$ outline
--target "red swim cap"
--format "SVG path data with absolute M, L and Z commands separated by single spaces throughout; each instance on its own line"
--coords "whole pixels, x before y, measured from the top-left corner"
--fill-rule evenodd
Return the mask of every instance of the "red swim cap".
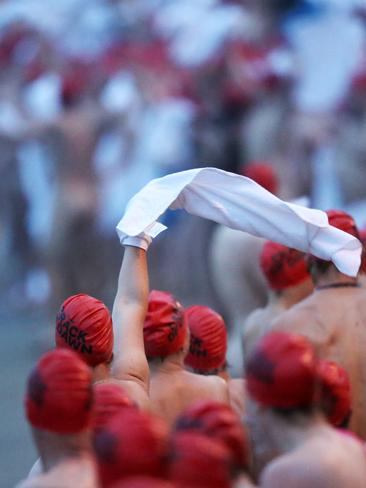
M 164 358 L 179 351 L 183 348 L 187 335 L 187 326 L 184 317 L 183 309 L 180 303 L 169 293 L 161 291 L 152 290 L 149 295 L 148 309 L 144 325 L 144 340 L 146 356 L 149 358 L 160 357 Z
M 31 425 L 37 428 L 61 434 L 75 433 L 88 428 L 91 422 L 93 401 L 92 378 L 91 372 L 87 365 L 73 352 L 63 349 L 56 349 L 43 355 L 32 372 L 28 379 L 25 402 L 26 415 Z
M 120 481 L 113 485 L 109 488 L 173 488 L 173 485 L 167 481 L 155 478 L 149 477 L 140 476 L 136 476 Z
M 274 332 L 268 334 L 261 339 L 248 359 L 246 366 L 246 374 L 247 388 L 251 396 L 259 403 L 265 406 L 285 409 L 289 408 L 306 407 L 312 405 L 314 399 L 316 379 L 316 362 L 313 348 L 309 341 L 303 336 L 281 332 Z
M 67 63 L 67 67 L 61 83 L 61 91 L 60 95 L 63 106 L 67 107 L 78 101 L 86 92 L 89 85 L 92 80 L 91 73 L 91 66 L 83 60 L 79 59 L 69 59 Z
M 178 488 L 230 488 L 231 484 L 230 479 L 231 460 L 229 450 L 220 442 L 197 432 L 177 432 L 173 437 L 171 459 L 169 470 L 170 479 L 177 484 Z
M 97 432 L 104 428 L 109 422 L 113 415 L 117 414 L 124 408 L 138 408 L 134 402 L 129 396 L 122 386 L 112 383 L 101 383 L 94 385 L 94 401 L 93 428 L 94 432 Z
M 209 307 L 195 305 L 186 309 L 184 314 L 190 331 L 190 344 L 189 351 L 185 359 L 185 364 L 194 369 L 204 372 L 208 372 L 222 367 L 226 364 L 227 341 L 227 333 L 225 324 L 223 318 Z
M 112 320 L 109 312 L 104 303 L 88 295 L 82 294 L 78 294 L 70 297 L 63 303 L 56 319 L 56 326 L 55 339 L 57 347 L 69 348 L 78 353 L 81 358 L 88 364 L 93 367 L 111 360 L 113 347 L 113 333 Z
M 267 241 L 263 246 L 260 258 L 260 266 L 270 288 L 274 290 L 282 290 L 297 285 L 310 278 L 305 259 L 305 254 L 297 250 L 269 241 Z
M 358 238 L 360 237 L 358 229 L 355 221 L 352 216 L 343 211 L 339 210 L 328 210 L 327 212 L 328 220 L 329 224 L 333 226 Z
M 336 363 L 331 361 L 322 360 L 317 363 L 317 376 L 319 384 L 319 402 L 327 418 L 332 425 L 336 427 L 341 426 L 351 413 L 351 388 L 347 372 L 340 366 Z
M 278 179 L 276 174 L 272 166 L 265 162 L 254 162 L 244 166 L 241 172 L 242 175 L 247 177 L 251 179 L 260 185 L 267 190 L 274 194 L 276 194 L 278 190 Z
M 105 428 L 97 433 L 94 439 L 94 446 L 99 468 L 100 479 L 103 487 L 107 486 L 123 478 L 134 476 L 141 476 L 164 477 L 168 450 L 168 428 L 162 420 L 147 413 L 129 408 L 124 408 L 112 418 Z
M 176 427 L 176 431 L 198 431 L 205 435 L 223 443 L 228 448 L 231 455 L 231 461 L 233 466 L 238 469 L 244 468 L 248 463 L 248 444 L 245 433 L 240 420 L 230 406 L 222 403 L 210 401 L 203 401 L 189 407 L 177 420 Z

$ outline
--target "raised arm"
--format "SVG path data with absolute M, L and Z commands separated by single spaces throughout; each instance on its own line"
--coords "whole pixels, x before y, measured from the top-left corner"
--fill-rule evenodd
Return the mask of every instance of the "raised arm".
M 135 246 L 134 238 L 127 238 L 123 243 L 125 250 L 118 281 L 118 286 L 112 313 L 114 336 L 114 357 L 112 367 L 112 374 L 117 379 L 138 382 L 148 391 L 149 379 L 149 369 L 144 349 L 143 326 L 146 313 L 149 289 L 147 263 L 146 250 Z M 133 244 L 128 244 L 132 239 Z

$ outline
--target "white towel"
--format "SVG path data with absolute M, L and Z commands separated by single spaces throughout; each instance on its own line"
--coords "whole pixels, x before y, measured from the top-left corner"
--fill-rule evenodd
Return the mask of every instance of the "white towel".
M 232 228 L 250 233 L 314 255 L 325 260 L 331 260 L 342 273 L 351 276 L 356 276 L 360 265 L 360 259 L 362 246 L 358 239 L 328 224 L 328 219 L 326 213 L 286 202 L 281 200 L 250 179 L 214 168 L 203 168 L 184 171 L 153 180 L 144 187 L 129 201 L 125 214 L 117 226 L 117 231 L 120 238 L 126 235 L 136 236 L 144 231 L 154 237 L 167 227 L 155 221 L 168 209 L 184 209 L 191 214 L 209 219 Z

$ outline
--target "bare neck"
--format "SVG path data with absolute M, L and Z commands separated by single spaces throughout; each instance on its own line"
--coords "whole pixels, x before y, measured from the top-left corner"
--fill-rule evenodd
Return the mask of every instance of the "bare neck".
M 106 363 L 102 363 L 93 368 L 93 383 L 104 381 L 110 377 L 110 365 Z
M 339 272 L 335 266 L 331 265 L 325 273 L 317 276 L 316 279 L 316 287 L 328 286 L 334 284 L 336 285 L 344 283 L 357 284 L 357 278 L 351 277 Z
M 84 431 L 74 434 L 67 434 L 63 435 L 39 429 L 32 428 L 32 433 L 38 452 L 40 456 L 44 472 L 48 472 L 59 464 L 67 460 L 84 457 L 89 457 L 91 454 L 91 440 L 89 431 Z
M 219 372 L 217 376 L 221 377 L 222 378 L 226 381 L 230 381 L 231 379 L 231 377 L 227 368 L 225 368 Z
M 307 297 L 313 290 L 313 285 L 311 279 L 310 279 L 295 286 L 290 287 L 282 291 L 278 298 L 279 303 L 284 309 L 288 309 Z
M 181 351 L 166 357 L 162 361 L 160 358 L 156 358 L 149 361 L 150 371 L 152 375 L 160 373 L 165 374 L 171 374 L 183 371 L 185 371 L 184 360 L 185 352 Z
M 284 418 L 274 412 L 268 410 L 265 415 L 266 417 L 266 426 L 268 438 L 268 443 L 277 451 L 279 455 L 287 453 L 295 449 L 306 441 L 315 436 L 321 435 L 324 430 L 329 430 L 329 426 L 324 419 L 321 414 L 314 414 L 310 416 L 299 414 L 294 421 Z

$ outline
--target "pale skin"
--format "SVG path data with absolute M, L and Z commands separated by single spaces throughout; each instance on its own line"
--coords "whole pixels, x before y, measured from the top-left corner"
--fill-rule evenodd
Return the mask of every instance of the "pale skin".
M 235 482 L 233 485 L 234 488 L 254 488 L 258 485 L 254 485 L 252 481 L 245 475 L 241 475 Z
M 228 393 L 229 401 L 231 407 L 241 419 L 245 412 L 245 398 L 246 394 L 245 385 L 245 379 L 232 379 L 226 367 L 224 369 L 218 372 L 216 370 L 212 371 L 208 371 L 205 373 L 190 368 L 190 372 L 210 378 L 221 378 L 225 381 Z
M 93 455 L 91 451 L 90 440 L 90 431 L 84 431 L 74 434 L 62 435 L 51 432 L 33 428 L 32 430 L 33 438 L 40 456 L 28 479 L 20 483 L 16 488 L 68 488 L 71 486 L 77 486 L 81 488 L 98 488 L 97 472 Z
M 176 419 L 181 415 L 188 406 L 202 400 L 209 400 L 228 404 L 229 400 L 228 389 L 225 380 L 216 376 L 204 376 L 192 373 L 184 369 L 184 357 L 187 349 L 167 357 L 162 361 L 158 358 L 150 362 L 150 392 L 151 410 L 156 414 L 163 417 L 170 427 L 175 423 Z
M 242 355 L 240 339 L 243 322 L 252 311 L 266 304 L 267 288 L 265 280 L 259 266 L 259 258 L 264 240 L 245 233 L 220 226 L 213 233 L 209 258 L 213 284 L 216 294 L 223 309 L 222 313 L 228 326 L 229 338 L 228 357 L 231 367 L 231 372 L 236 376 L 241 376 Z
M 145 355 L 143 333 L 143 326 L 146 314 L 148 297 L 148 277 L 146 251 L 137 247 L 125 246 L 125 251 L 119 275 L 117 291 L 113 305 L 112 316 L 114 339 L 113 359 L 111 365 L 103 364 L 98 365 L 94 371 L 94 382 L 99 383 L 113 382 L 121 385 L 131 398 L 142 409 L 148 410 L 150 406 L 149 397 L 149 366 Z
M 114 337 L 114 356 L 111 369 L 112 377 L 109 381 L 118 381 L 123 386 L 134 401 L 142 408 L 149 409 L 149 366 L 145 354 L 143 332 L 143 326 L 147 309 L 149 286 L 146 251 L 132 246 L 125 246 L 125 252 L 119 276 L 117 292 L 114 302 L 112 314 Z
M 113 307 L 112 315 L 114 335 L 114 352 L 112 364 L 108 365 L 104 363 L 97 366 L 94 371 L 94 380 L 98 382 L 112 382 L 120 384 L 141 409 L 149 409 L 150 405 L 149 398 L 149 368 L 145 354 L 143 336 L 143 325 L 146 313 L 148 294 L 148 280 L 146 251 L 135 247 L 125 246 L 125 252 L 119 276 L 117 291 Z M 44 453 L 49 456 L 51 451 L 43 448 L 40 452 L 43 472 L 48 472 L 48 467 L 43 458 Z M 44 445 L 48 445 L 45 439 Z
M 342 433 L 330 426 L 320 412 L 294 412 L 285 416 L 281 415 L 270 408 L 259 405 L 250 396 L 248 400 L 247 422 L 251 436 L 254 458 L 253 473 L 261 488 L 277 488 L 281 487 L 298 488 L 342 488 L 346 487 L 359 488 L 366 485 L 366 460 L 364 450 L 361 442 L 353 437 Z
M 92 236 L 91 230 L 96 217 L 98 197 L 97 192 L 97 176 L 92 164 L 97 142 L 102 129 L 104 114 L 95 102 L 89 99 L 84 99 L 76 105 L 63 112 L 61 116 L 46 125 L 35 128 L 46 144 L 51 156 L 56 172 L 55 202 L 53 219 L 54 225 L 51 232 L 51 239 L 46 251 L 46 256 L 53 287 L 53 299 L 55 304 L 61 303 L 64 297 L 73 293 L 73 289 L 84 290 L 92 295 L 97 294 L 98 273 L 92 272 L 88 263 L 96 254 L 96 248 L 91 246 L 89 253 L 82 253 L 84 238 Z M 78 235 L 74 228 L 81 222 L 85 223 L 83 232 Z M 75 252 L 79 256 L 72 266 L 67 266 L 73 259 Z
M 365 455 L 361 443 L 353 438 L 341 434 L 331 427 L 321 418 L 314 417 L 307 422 L 297 425 L 281 421 L 277 422 L 276 415 L 272 419 L 272 428 L 267 426 L 270 430 L 269 439 L 276 439 L 274 443 L 281 454 L 267 465 L 260 478 L 260 488 L 282 488 L 286 486 L 300 488 L 342 488 L 346 487 L 359 488 L 366 486 L 366 468 Z
M 313 284 L 310 278 L 297 285 L 277 292 L 270 291 L 267 305 L 252 312 L 244 323 L 243 332 L 243 352 L 244 360 L 248 357 L 257 343 L 264 335 L 272 330 L 272 322 L 285 311 L 307 297 L 313 290 Z
M 309 339 L 315 347 L 317 355 L 322 359 L 333 360 L 346 369 L 350 378 L 352 393 L 352 414 L 349 428 L 360 437 L 366 440 L 366 358 L 365 354 L 366 342 L 366 290 L 361 287 L 342 287 L 316 290 L 309 297 L 278 317 L 273 325 L 273 329 L 297 333 L 303 335 Z M 356 279 L 343 275 L 331 264 L 326 273 L 318 277 L 317 286 L 324 286 L 337 283 L 351 283 L 356 284 Z
M 230 406 L 236 413 L 241 419 L 244 415 L 245 411 L 246 387 L 244 379 L 236 378 L 238 379 L 232 379 L 226 367 L 224 370 L 219 372 L 217 375 L 225 380 L 227 384 L 229 396 Z

